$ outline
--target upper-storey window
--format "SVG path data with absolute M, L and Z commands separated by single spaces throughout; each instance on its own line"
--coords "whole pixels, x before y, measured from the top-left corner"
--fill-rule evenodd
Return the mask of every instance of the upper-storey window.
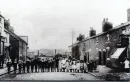
M 2 19 L 0 17 L 0 23 L 2 23 Z
M 111 35 L 107 34 L 107 39 L 108 43 L 110 40 L 110 36 Z
M 96 44 L 98 44 L 98 38 L 96 38 Z
M 85 46 L 86 46 L 85 42 L 84 45 Z

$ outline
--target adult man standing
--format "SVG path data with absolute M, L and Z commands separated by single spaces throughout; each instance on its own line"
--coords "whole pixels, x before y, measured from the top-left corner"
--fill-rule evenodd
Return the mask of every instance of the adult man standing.
M 24 61 L 22 65 L 23 67 L 23 73 L 25 73 L 26 62 Z
M 34 60 L 32 58 L 31 63 L 31 71 L 33 74 L 34 68 Z
M 15 58 L 13 65 L 14 69 L 14 74 L 16 74 L 17 66 L 17 62 Z
M 35 72 L 37 72 L 38 64 L 38 60 L 36 59 L 38 58 L 34 59 L 35 68 Z
M 19 73 L 21 73 L 22 65 L 22 61 L 20 59 L 18 63 L 19 69 Z
M 45 71 L 48 72 L 48 59 L 46 57 L 45 64 Z
M 30 67 L 30 60 L 28 58 L 26 62 L 27 68 L 27 73 L 29 73 Z
M 56 71 L 59 72 L 59 68 L 58 70 L 59 66 L 58 68 L 59 63 L 59 59 L 58 56 L 55 60 L 56 64 Z
M 11 59 L 8 59 L 7 62 L 8 74 L 10 73 L 11 65 Z
M 42 59 L 41 68 L 41 72 L 44 72 L 45 67 L 45 63 L 44 59 Z

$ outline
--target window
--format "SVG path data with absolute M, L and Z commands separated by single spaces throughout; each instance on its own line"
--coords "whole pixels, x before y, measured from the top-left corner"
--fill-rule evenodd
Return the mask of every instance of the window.
M 0 23 L 2 23 L 1 17 L 0 19 Z
M 84 45 L 85 46 L 86 46 L 85 42 Z
M 108 42 L 110 41 L 110 37 L 109 36 L 111 35 L 107 34 L 107 38 Z
M 7 38 L 5 38 L 5 43 L 7 43 Z
M 89 42 L 89 48 L 90 46 L 90 40 Z
M 98 44 L 98 38 L 96 38 L 96 44 Z

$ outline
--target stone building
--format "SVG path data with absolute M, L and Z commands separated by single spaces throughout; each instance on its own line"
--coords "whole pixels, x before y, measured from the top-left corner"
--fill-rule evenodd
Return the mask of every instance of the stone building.
M 86 38 L 82 41 L 80 41 L 76 43 L 72 46 L 70 46 L 72 49 L 72 57 L 73 57 L 80 60 L 84 60 L 85 62 L 89 62 L 91 60 L 96 61 L 98 65 L 105 65 L 109 66 L 114 67 L 116 68 L 121 66 L 120 63 L 120 62 L 124 62 L 125 58 L 130 58 L 129 56 L 130 52 L 130 44 L 129 46 L 130 42 L 129 40 L 130 38 L 130 22 L 122 23 L 122 24 L 117 26 L 113 28 L 111 23 L 107 21 L 109 20 L 107 19 L 106 18 L 104 22 L 103 20 L 102 26 L 103 24 L 102 30 L 103 28 L 102 33 L 96 35 L 96 34 L 87 38 Z

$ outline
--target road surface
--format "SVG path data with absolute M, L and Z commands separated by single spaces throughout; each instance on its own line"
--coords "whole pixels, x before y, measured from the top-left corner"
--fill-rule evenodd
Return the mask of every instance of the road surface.
M 19 74 L 12 74 L 6 75 L 0 78 L 0 80 L 99 80 L 99 79 L 95 77 L 90 74 L 86 73 L 72 73 L 58 72 L 46 72 L 42 73 L 33 73 Z

